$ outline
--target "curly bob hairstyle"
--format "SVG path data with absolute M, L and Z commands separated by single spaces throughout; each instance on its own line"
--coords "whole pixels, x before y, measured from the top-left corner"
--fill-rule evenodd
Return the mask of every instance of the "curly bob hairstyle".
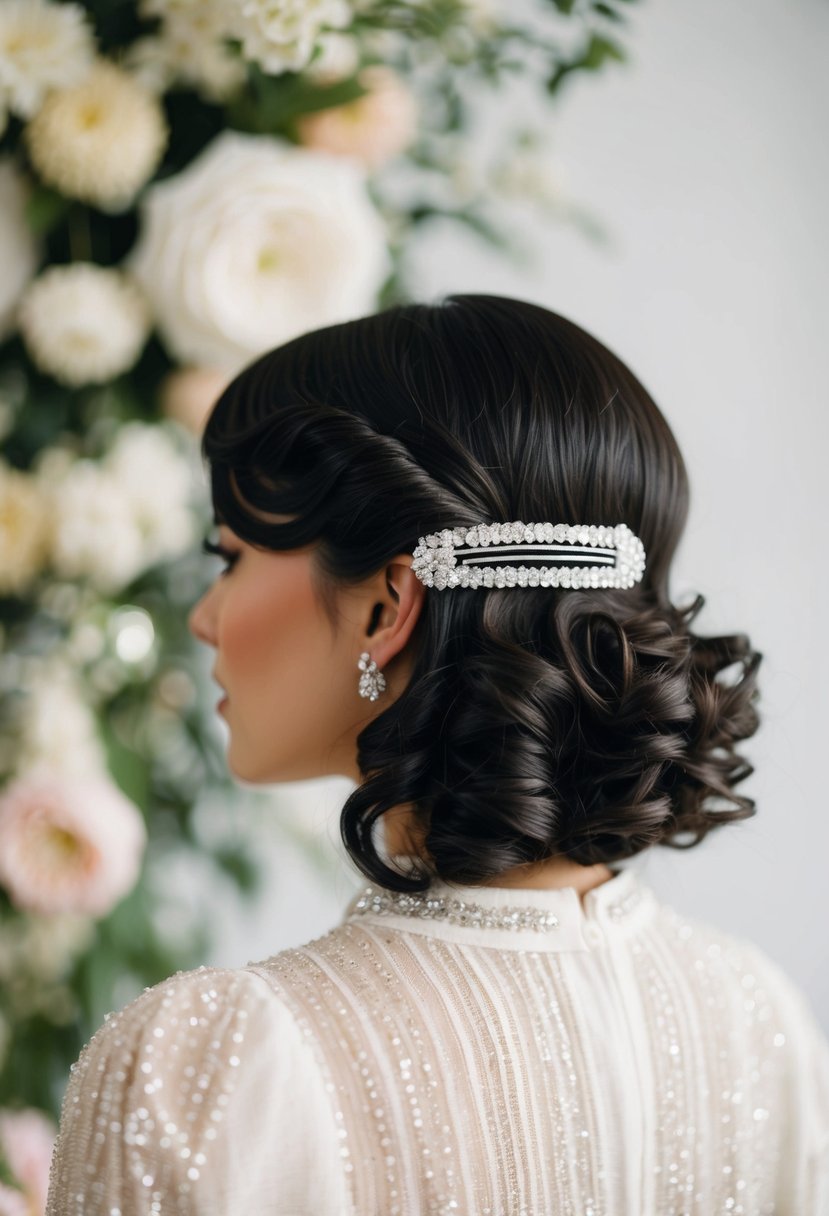
M 745 635 L 699 636 L 689 628 L 706 600 L 700 594 L 685 608 L 674 607 L 668 589 L 669 566 L 686 522 L 690 494 L 684 460 L 665 418 L 638 379 L 607 347 L 568 319 L 536 304 L 494 295 L 453 293 L 434 304 L 410 303 L 306 333 L 254 360 L 225 388 L 208 419 L 202 442 L 217 517 L 252 545 L 283 551 L 315 542 L 314 583 L 333 621 L 339 588 L 372 576 L 398 553 L 414 550 L 420 536 L 446 528 L 515 520 L 612 525 L 623 522 L 642 540 L 646 554 L 645 577 L 631 589 L 542 587 L 428 590 L 409 644 L 414 648 L 412 678 L 402 694 L 359 732 L 357 760 L 363 779 L 341 808 L 340 831 L 348 854 L 365 877 L 392 890 L 425 891 L 434 877 L 456 883 L 483 885 L 509 869 L 563 855 L 585 866 L 627 858 L 652 846 L 693 847 L 715 827 L 755 815 L 755 802 L 731 792 L 754 769 L 734 748 L 757 730 L 755 673 L 762 658 Z M 389 867 L 377 851 L 373 828 L 387 810 L 407 805 L 428 853 L 406 876 Z M 730 683 L 716 677 L 735 663 L 743 668 Z

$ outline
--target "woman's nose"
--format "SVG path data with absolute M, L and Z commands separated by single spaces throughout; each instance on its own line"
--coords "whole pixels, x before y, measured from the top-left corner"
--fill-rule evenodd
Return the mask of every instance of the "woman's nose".
M 208 595 L 204 595 L 196 604 L 188 615 L 188 627 L 191 633 L 199 640 L 208 644 L 212 644 L 212 630 L 205 607 Z

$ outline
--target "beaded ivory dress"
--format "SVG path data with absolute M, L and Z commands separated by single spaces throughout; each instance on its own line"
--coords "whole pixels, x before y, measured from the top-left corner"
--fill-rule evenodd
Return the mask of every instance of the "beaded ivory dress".
M 206 967 L 175 974 L 106 1019 L 72 1068 L 54 1156 L 46 1216 L 529 1216 L 829 1216 L 829 1045 L 802 990 L 757 945 L 674 911 L 628 866 L 581 898 L 573 887 L 542 890 L 434 885 L 426 896 L 403 896 L 372 886 L 352 898 L 338 927 L 307 944 L 237 969 Z

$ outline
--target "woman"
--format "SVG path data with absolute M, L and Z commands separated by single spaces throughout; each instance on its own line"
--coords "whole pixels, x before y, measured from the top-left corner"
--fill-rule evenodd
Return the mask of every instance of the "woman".
M 345 773 L 357 783 L 341 812 L 342 841 L 367 884 L 329 934 L 246 967 L 177 973 L 110 1017 L 82 1053 L 65 1097 L 47 1214 L 338 1216 L 665 1216 L 684 1213 L 811 1216 L 829 1209 L 829 1046 L 802 991 L 759 947 L 662 904 L 630 861 L 656 845 L 685 848 L 756 810 L 734 787 L 754 770 L 734 749 L 757 730 L 755 674 L 761 658 L 744 635 L 705 637 L 690 630 L 704 597 L 681 609 L 669 599 L 668 573 L 689 509 L 686 469 L 669 426 L 639 381 L 606 347 L 570 321 L 539 306 L 489 295 L 452 295 L 436 305 L 410 304 L 303 335 L 248 365 L 216 401 L 202 441 L 212 486 L 226 570 L 191 613 L 192 632 L 215 651 L 215 676 L 228 693 L 229 768 L 246 782 L 269 783 Z M 740 676 L 725 683 L 717 674 L 737 663 Z

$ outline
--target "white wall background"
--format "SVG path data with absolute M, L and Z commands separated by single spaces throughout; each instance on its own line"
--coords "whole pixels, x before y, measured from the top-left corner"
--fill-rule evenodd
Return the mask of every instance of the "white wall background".
M 650 390 L 675 432 L 688 464 L 692 491 L 690 520 L 673 570 L 672 597 L 685 604 L 699 590 L 708 602 L 693 626 L 699 633 L 746 632 L 765 657 L 760 669 L 762 728 L 741 750 L 757 770 L 737 789 L 758 801 L 756 818 L 715 833 L 693 851 L 656 850 L 642 859 L 642 873 L 667 903 L 761 944 L 806 991 L 829 1032 L 829 814 L 823 787 L 829 722 L 826 606 L 829 600 L 822 530 L 827 503 L 826 249 L 829 8 L 822 0 L 649 0 L 630 6 L 629 62 L 572 82 L 548 122 L 569 193 L 599 215 L 614 235 L 610 247 L 596 247 L 575 230 L 516 212 L 538 254 L 533 268 L 515 267 L 455 225 L 434 226 L 419 241 L 415 295 L 423 300 L 457 291 L 482 291 L 527 298 L 569 315 L 617 352 Z M 223 931 L 213 961 L 237 965 L 320 935 L 338 921 L 348 897 L 363 883 L 338 843 L 337 814 L 351 784 L 341 779 L 278 787 L 261 815 L 287 815 L 322 840 L 334 867 L 325 879 L 295 851 L 259 832 L 268 860 L 269 894 L 255 909 L 220 908 Z M 515 124 L 532 94 L 518 90 L 492 105 L 491 120 Z

